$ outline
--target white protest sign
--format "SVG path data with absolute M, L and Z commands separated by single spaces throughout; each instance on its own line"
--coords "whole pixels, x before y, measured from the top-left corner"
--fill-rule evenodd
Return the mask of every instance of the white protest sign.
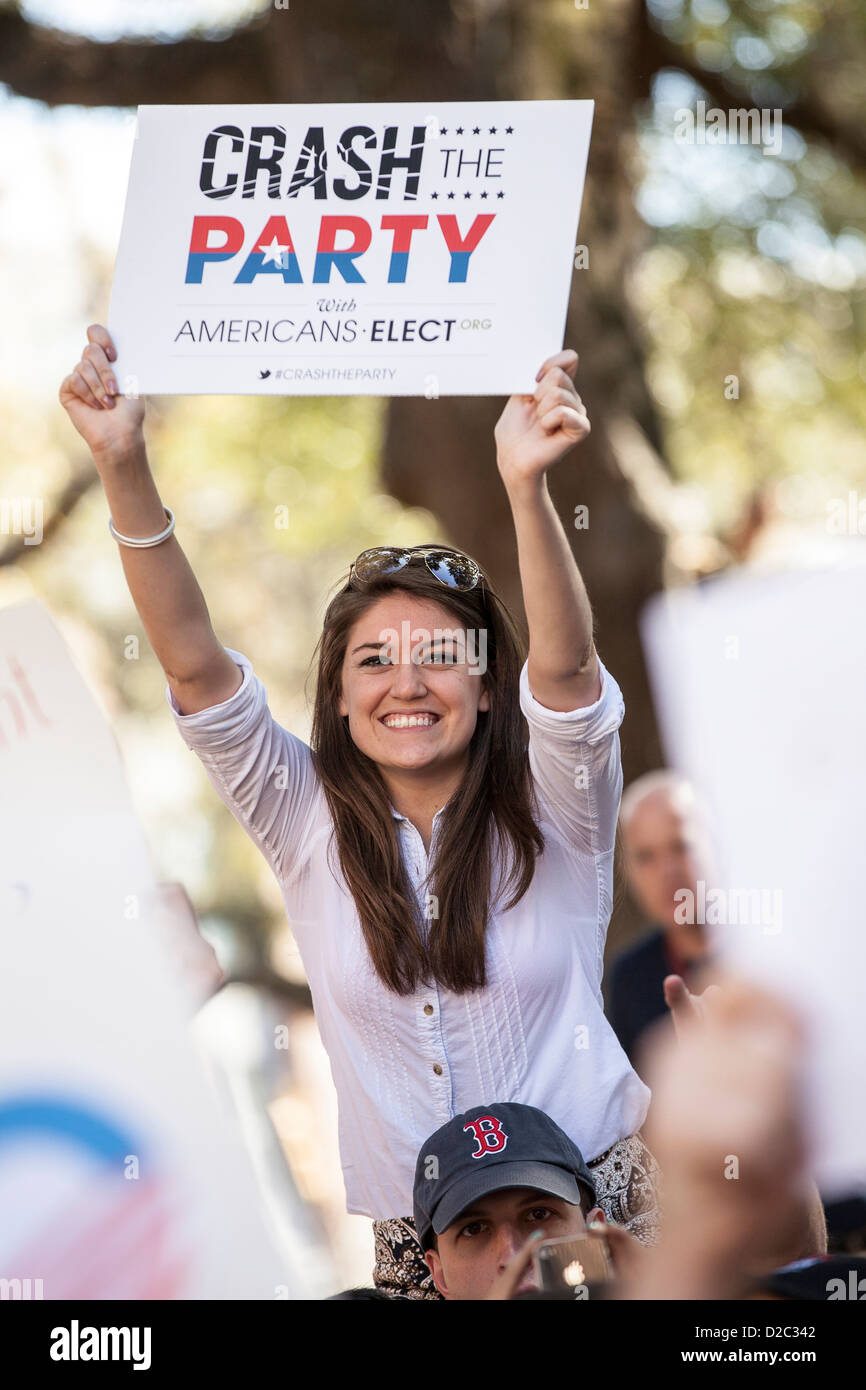
M 786 995 L 798 1006 L 810 1029 L 807 1063 L 818 1179 L 825 1194 L 866 1186 L 866 1113 L 861 1102 L 866 1060 L 863 1002 L 866 950 L 862 872 L 866 798 L 866 647 L 863 615 L 866 610 L 866 566 L 757 576 L 739 573 L 655 599 L 644 612 L 643 631 L 669 761 L 693 780 L 717 835 L 718 880 L 704 889 L 707 922 L 721 955 L 737 970 Z
M 592 101 L 465 102 L 393 104 L 140 106 L 108 321 L 119 355 L 115 365 L 120 389 L 128 394 L 477 395 L 534 391 L 536 369 L 562 345 L 593 112 Z
M 46 611 L 36 602 L 0 609 L 0 945 L 0 1277 L 15 1298 L 262 1298 L 300 1296 L 302 1288 L 290 1261 L 269 1240 L 248 1160 L 186 1033 L 186 1002 L 158 945 L 155 915 L 160 909 L 145 844 L 133 815 L 115 742 Z

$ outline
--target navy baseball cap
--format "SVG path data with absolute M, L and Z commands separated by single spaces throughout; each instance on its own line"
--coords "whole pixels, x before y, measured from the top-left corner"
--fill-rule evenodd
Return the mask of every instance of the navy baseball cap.
M 595 1205 L 595 1187 L 587 1165 L 579 1149 L 548 1115 L 534 1107 L 515 1102 L 477 1106 L 451 1119 L 424 1143 L 417 1158 L 414 1187 L 414 1221 L 423 1249 L 431 1248 L 434 1235 L 442 1234 L 469 1205 L 490 1192 L 515 1187 L 533 1188 L 579 1206 L 581 1184 Z

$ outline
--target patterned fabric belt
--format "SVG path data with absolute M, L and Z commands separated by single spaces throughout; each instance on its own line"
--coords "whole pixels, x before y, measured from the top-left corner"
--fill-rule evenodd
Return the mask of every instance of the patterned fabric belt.
M 654 1245 L 658 1240 L 659 1218 L 660 1168 L 639 1133 L 619 1141 L 589 1164 L 596 1190 L 597 1204 L 603 1211 L 607 1220 L 626 1228 L 643 1244 Z M 393 1218 L 373 1223 L 375 1250 L 374 1285 L 384 1292 L 408 1299 L 442 1301 L 442 1296 L 435 1287 L 411 1218 Z

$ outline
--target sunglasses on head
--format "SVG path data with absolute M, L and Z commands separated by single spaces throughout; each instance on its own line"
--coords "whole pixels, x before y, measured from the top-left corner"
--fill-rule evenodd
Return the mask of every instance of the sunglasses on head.
M 421 546 L 407 547 L 384 546 L 368 549 L 361 553 L 352 564 L 349 578 L 365 582 L 399 571 L 405 567 L 414 559 L 422 559 L 431 575 L 445 586 L 466 592 L 476 587 L 482 577 L 481 571 L 475 561 L 460 552 L 446 547 Z

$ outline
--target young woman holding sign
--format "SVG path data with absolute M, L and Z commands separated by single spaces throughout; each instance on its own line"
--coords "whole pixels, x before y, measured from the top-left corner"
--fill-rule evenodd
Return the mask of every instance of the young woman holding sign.
M 183 738 L 200 758 L 217 792 L 261 850 L 277 877 L 306 970 L 338 1094 L 340 1145 L 349 1209 L 375 1220 L 377 1284 L 436 1298 L 410 1219 L 415 1158 L 423 1139 L 454 1115 L 494 1099 L 529 1103 L 550 1114 L 588 1158 L 605 1214 L 652 1242 L 656 1223 L 655 1164 L 638 1133 L 650 1099 L 604 1017 L 601 990 L 604 942 L 611 908 L 613 847 L 621 787 L 618 728 L 624 713 L 621 691 L 596 656 L 587 594 L 546 487 L 546 471 L 590 431 L 574 382 L 577 354 L 558 352 L 539 369 L 535 394 L 510 398 L 495 429 L 498 467 L 512 507 L 530 641 L 526 663 L 510 617 L 473 559 L 449 547 L 377 548 L 360 554 L 325 614 L 310 748 L 276 723 L 247 656 L 222 646 L 149 469 L 143 435 L 144 402 L 119 396 L 110 365 L 117 355 L 106 328 L 93 325 L 81 360 L 60 387 L 60 401 L 91 450 L 102 479 L 129 589 L 168 682 L 166 695 Z

